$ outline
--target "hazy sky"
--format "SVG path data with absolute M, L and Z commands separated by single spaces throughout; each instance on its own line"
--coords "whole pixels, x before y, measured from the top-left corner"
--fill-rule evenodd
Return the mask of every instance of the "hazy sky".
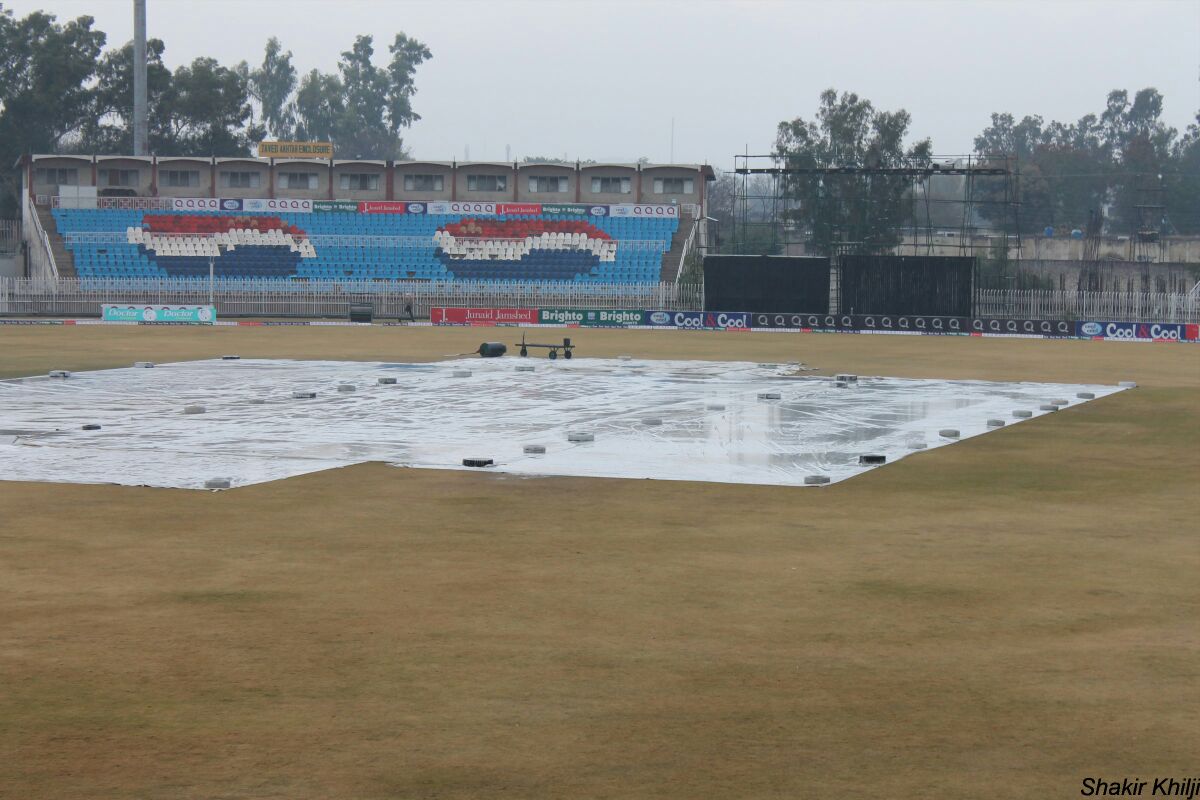
M 266 38 L 275 34 L 293 54 L 297 68 L 330 71 L 357 33 L 375 34 L 378 64 L 386 63 L 386 46 L 399 30 L 428 44 L 434 57 L 418 70 L 414 108 L 424 118 L 404 135 L 416 158 L 462 160 L 467 145 L 474 160 L 535 155 L 627 161 L 643 156 L 662 162 L 671 158 L 671 125 L 674 118 L 674 159 L 729 168 L 735 152 L 768 152 L 779 120 L 814 114 L 819 93 L 827 87 L 855 91 L 883 109 L 907 108 L 913 116 L 912 136 L 932 136 L 936 154 L 966 153 L 994 110 L 1068 120 L 1102 109 L 1109 89 L 1154 86 L 1165 95 L 1165 118 L 1182 131 L 1200 108 L 1200 0 L 1069 1 L 1065 0 L 847 2 L 674 0 L 477 0 L 318 2 L 314 0 L 148 0 L 148 35 L 164 40 L 169 68 L 206 54 L 227 65 L 243 59 L 258 64 Z M 132 36 L 131 0 L 0 0 L 19 16 L 39 7 L 66 19 L 89 13 L 115 46 Z

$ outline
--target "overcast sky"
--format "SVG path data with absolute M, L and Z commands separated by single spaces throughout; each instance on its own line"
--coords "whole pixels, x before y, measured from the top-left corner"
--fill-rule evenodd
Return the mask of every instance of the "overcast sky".
M 292 53 L 298 70 L 330 70 L 358 33 L 375 34 L 378 64 L 386 63 L 386 46 L 399 30 L 429 45 L 434 57 L 418 70 L 414 108 L 424 118 L 403 135 L 416 158 L 432 159 L 488 159 L 537 155 L 616 161 L 671 159 L 674 119 L 674 160 L 731 167 L 734 152 L 768 152 L 779 120 L 814 114 L 819 93 L 827 87 L 855 91 L 883 109 L 907 108 L 913 116 L 912 137 L 932 137 L 936 154 L 966 153 L 994 110 L 1068 120 L 1102 109 L 1109 89 L 1154 86 L 1165 95 L 1165 120 L 1182 131 L 1200 108 L 1200 0 L 1064 0 L 847 2 L 674 0 L 477 0 L 318 2 L 314 0 L 148 0 L 148 34 L 166 42 L 165 60 L 171 69 L 204 54 L 229 65 L 243 59 L 259 64 L 266 39 L 275 34 Z M 66 19 L 89 13 L 115 46 L 132 39 L 131 0 L 0 0 L 19 16 L 40 8 Z

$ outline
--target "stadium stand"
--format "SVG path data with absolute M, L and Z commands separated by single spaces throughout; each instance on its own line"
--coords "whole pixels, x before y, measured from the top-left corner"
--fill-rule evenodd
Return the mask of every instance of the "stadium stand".
M 271 213 L 207 211 L 167 214 L 137 210 L 53 208 L 54 223 L 73 255 L 78 277 L 135 278 L 188 277 L 207 278 L 210 257 L 217 277 L 332 279 L 377 279 L 571 281 L 646 283 L 659 281 L 663 255 L 670 249 L 679 218 L 569 217 L 557 214 L 478 216 L 429 214 Z
M 644 284 L 675 280 L 687 240 L 704 216 L 704 188 L 714 173 L 705 165 L 588 164 L 514 164 L 431 162 L 272 161 L 268 159 L 160 159 L 156 157 L 50 155 L 23 157 L 23 189 L 46 236 L 44 248 L 53 253 L 54 270 L 59 277 L 138 279 L 208 279 L 210 264 L 215 277 L 300 281 L 402 280 Z M 117 163 L 131 175 L 119 194 L 96 176 Z M 309 180 L 294 181 L 302 169 Z

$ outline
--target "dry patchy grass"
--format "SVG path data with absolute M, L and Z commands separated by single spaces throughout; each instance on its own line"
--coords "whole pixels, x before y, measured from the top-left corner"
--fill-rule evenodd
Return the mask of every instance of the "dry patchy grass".
M 582 354 L 804 361 L 834 371 L 914 376 L 1108 382 L 1136 379 L 1145 387 L 909 459 L 826 489 L 510 476 L 364 465 L 216 494 L 126 487 L 0 483 L 0 797 L 26 798 L 1069 797 L 1085 775 L 1193 774 L 1200 737 L 1197 488 L 1200 464 L 1200 348 L 1191 346 L 934 338 L 576 331 Z M 513 339 L 512 330 L 0 328 L 0 374 L 13 375 L 221 355 L 404 360 L 470 350 L 483 338 Z

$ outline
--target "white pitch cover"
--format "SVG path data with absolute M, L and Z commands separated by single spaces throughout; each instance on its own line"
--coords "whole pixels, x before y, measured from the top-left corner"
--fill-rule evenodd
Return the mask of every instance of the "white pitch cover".
M 0 381 L 0 479 L 203 489 L 209 480 L 229 479 L 232 488 L 371 461 L 416 468 L 463 469 L 462 458 L 487 457 L 496 463 L 485 470 L 525 475 L 584 476 L 803 486 L 807 476 L 825 475 L 834 483 L 880 467 L 859 465 L 860 455 L 885 455 L 888 464 L 920 450 L 955 445 L 938 431 L 957 428 L 961 441 L 985 433 L 1003 437 L 1015 423 L 1014 410 L 1030 410 L 1034 419 L 1049 413 L 1038 408 L 1056 398 L 1072 398 L 1065 409 L 1084 403 L 1079 391 L 1102 397 L 1122 390 L 1113 386 L 897 379 L 865 376 L 841 388 L 830 378 L 807 375 L 787 364 L 599 359 L 538 360 L 534 373 L 515 369 L 534 361 L 512 357 L 407 363 L 258 360 L 212 360 L 74 373 L 67 380 L 38 377 Z M 593 441 L 569 442 L 568 433 L 593 433 Z M 188 405 L 204 405 L 205 415 L 181 413 Z M 1006 419 L 1005 428 L 988 429 L 988 419 Z M 293 392 L 316 392 L 314 399 L 294 400 Z M 545 454 L 524 452 L 529 444 L 545 445 Z M 341 384 L 354 384 L 356 392 L 338 391 Z M 767 403 L 758 395 L 779 393 Z M 453 377 L 468 368 L 471 377 Z

